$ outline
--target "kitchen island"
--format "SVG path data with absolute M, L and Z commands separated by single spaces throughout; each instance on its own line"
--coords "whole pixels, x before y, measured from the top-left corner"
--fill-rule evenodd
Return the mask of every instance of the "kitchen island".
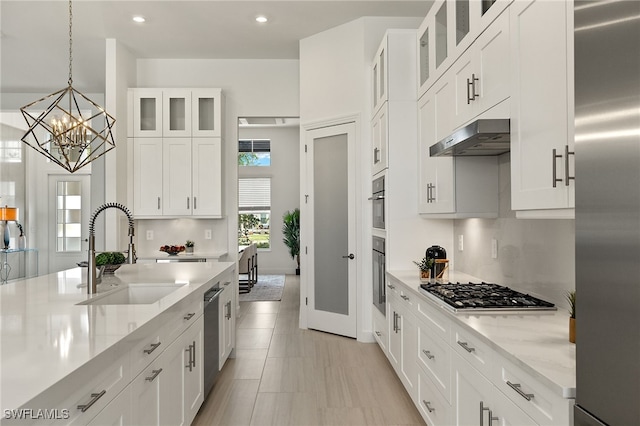
M 136 374 L 147 375 L 144 370 L 158 361 L 187 331 L 199 326 L 202 335 L 203 294 L 218 282 L 229 294 L 235 287 L 235 262 L 209 262 L 200 263 L 146 264 L 122 265 L 113 276 L 106 276 L 98 287 L 98 294 L 89 296 L 86 287 L 86 269 L 78 268 L 15 282 L 0 287 L 0 404 L 3 424 L 20 414 L 32 419 L 39 415 L 56 419 L 60 424 L 75 422 L 86 424 L 116 396 L 130 392 L 125 400 L 131 404 L 122 410 L 133 415 L 129 419 L 136 420 L 135 391 Z M 146 286 L 150 288 L 171 287 L 169 293 L 152 302 L 121 304 L 102 304 L 107 300 L 105 295 L 127 287 Z M 188 346 L 188 371 L 200 366 L 195 357 L 202 352 L 202 344 L 196 345 L 196 337 Z M 95 407 L 83 411 L 76 406 L 89 403 Z M 21 408 L 32 411 L 18 413 L 7 411 Z M 108 389 L 104 397 L 97 397 L 101 388 Z M 85 396 L 81 387 L 86 384 L 89 389 Z M 49 424 L 51 419 L 41 418 L 35 419 Z M 95 379 L 102 382 L 93 386 L 90 382 Z M 201 374 L 196 385 L 202 388 Z M 72 400 L 77 392 L 79 404 Z M 153 382 L 147 376 L 142 382 Z M 184 350 L 179 350 L 181 363 Z M 52 410 L 46 413 L 36 410 Z

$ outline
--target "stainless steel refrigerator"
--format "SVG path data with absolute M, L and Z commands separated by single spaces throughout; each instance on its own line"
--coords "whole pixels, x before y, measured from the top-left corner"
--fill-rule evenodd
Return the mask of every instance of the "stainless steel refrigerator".
M 574 7 L 575 41 L 575 98 L 576 254 L 576 345 L 577 376 L 574 418 L 576 425 L 640 425 L 640 2 L 636 0 L 619 1 L 576 1 Z

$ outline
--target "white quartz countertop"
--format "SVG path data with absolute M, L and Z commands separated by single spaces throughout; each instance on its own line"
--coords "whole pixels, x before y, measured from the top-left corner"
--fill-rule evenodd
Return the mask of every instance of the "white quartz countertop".
M 529 311 L 480 312 L 472 311 L 455 313 L 444 307 L 445 302 L 437 302 L 419 291 L 420 283 L 416 269 L 408 271 L 388 271 L 387 273 L 397 280 L 403 283 L 418 295 L 438 307 L 458 324 L 474 331 L 479 335 L 494 349 L 506 358 L 546 384 L 565 398 L 575 398 L 576 378 L 575 344 L 570 343 L 568 339 L 569 320 L 568 313 L 561 309 L 554 311 Z M 451 272 L 449 280 L 453 282 L 480 282 L 477 278 L 461 273 Z
M 0 287 L 0 409 L 13 409 L 21 406 L 98 355 L 123 343 L 126 337 L 161 314 L 172 306 L 189 296 L 196 297 L 195 293 L 203 294 L 219 275 L 231 271 L 235 266 L 235 262 L 204 262 L 198 263 L 138 264 L 121 266 L 113 276 L 105 276 L 98 289 L 99 294 L 125 284 L 165 283 L 182 284 L 178 289 L 154 303 L 142 305 L 76 305 L 90 298 L 86 290 L 86 268 L 77 268 L 14 282 Z

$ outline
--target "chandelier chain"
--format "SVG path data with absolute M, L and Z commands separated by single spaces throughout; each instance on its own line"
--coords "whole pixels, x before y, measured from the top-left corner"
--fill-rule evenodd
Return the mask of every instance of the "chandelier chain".
M 70 87 L 72 84 L 72 0 L 69 0 L 69 76 L 68 83 Z

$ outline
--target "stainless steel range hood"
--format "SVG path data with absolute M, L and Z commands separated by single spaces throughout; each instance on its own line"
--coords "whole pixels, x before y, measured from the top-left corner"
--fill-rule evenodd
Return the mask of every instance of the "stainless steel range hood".
M 453 134 L 430 147 L 430 157 L 445 156 L 495 156 L 510 152 L 510 119 L 479 119 L 453 133 Z

